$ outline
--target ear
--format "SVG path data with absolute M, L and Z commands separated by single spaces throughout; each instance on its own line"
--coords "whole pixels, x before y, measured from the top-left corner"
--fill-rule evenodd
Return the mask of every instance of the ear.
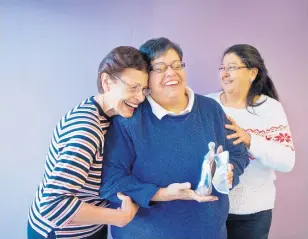
M 110 85 L 109 87 L 110 79 L 110 78 L 108 74 L 106 73 L 102 73 L 100 77 L 100 82 L 102 87 L 104 91 L 105 92 L 111 91 L 110 90 Z
M 258 68 L 255 67 L 251 69 L 250 72 L 250 79 L 251 83 L 254 81 L 258 73 Z

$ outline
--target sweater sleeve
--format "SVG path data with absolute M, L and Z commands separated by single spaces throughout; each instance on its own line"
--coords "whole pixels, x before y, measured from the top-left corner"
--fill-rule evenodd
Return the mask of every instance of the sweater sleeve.
M 118 117 L 116 117 L 106 136 L 104 151 L 104 162 L 102 178 L 103 183 L 100 192 L 101 196 L 113 202 L 120 203 L 120 201 L 117 197 L 117 193 L 121 192 L 129 196 L 138 204 L 143 207 L 150 207 L 150 202 L 154 194 L 160 189 L 156 185 L 140 182 L 132 173 L 133 168 L 136 155 L 133 143 L 128 131 Z
M 271 114 L 267 115 L 267 119 L 266 120 L 270 122 L 266 124 L 268 129 L 264 130 L 247 130 L 251 136 L 251 144 L 249 150 L 249 152 L 254 159 L 260 160 L 262 164 L 273 169 L 277 171 L 286 172 L 291 171 L 294 166 L 295 162 L 295 153 L 292 139 L 286 115 L 282 106 L 279 102 L 276 102 L 271 110 Z
M 90 168 L 96 153 L 96 148 L 98 147 L 99 141 L 96 137 L 83 130 L 75 130 L 77 131 L 72 131 L 70 137 L 66 137 L 65 142 L 60 140 L 58 145 L 60 145 L 59 156 L 56 162 L 49 162 L 55 164 L 49 176 L 44 175 L 46 181 L 39 206 L 39 211 L 43 217 L 52 223 L 53 227 L 57 228 L 61 228 L 67 224 L 78 211 L 84 203 L 76 197 L 76 193 L 83 187 L 88 176 Z M 46 162 L 46 170 L 50 170 L 50 165 Z M 55 136 L 54 136 L 51 143 L 51 148 L 55 141 Z
M 223 146 L 224 150 L 229 152 L 229 163 L 233 165 L 234 166 L 233 175 L 233 181 L 232 188 L 239 184 L 239 177 L 243 174 L 246 167 L 248 166 L 250 161 L 247 149 L 245 145 L 243 143 L 235 145 L 233 143 L 234 139 L 232 140 L 227 139 L 226 136 L 233 133 L 234 132 L 225 128 L 225 125 L 230 123 L 227 118 L 226 115 L 220 105 L 217 102 L 218 113 L 220 117 L 219 125 L 218 126 L 220 130 L 216 129 L 221 134 L 219 138 L 218 137 L 219 144 Z

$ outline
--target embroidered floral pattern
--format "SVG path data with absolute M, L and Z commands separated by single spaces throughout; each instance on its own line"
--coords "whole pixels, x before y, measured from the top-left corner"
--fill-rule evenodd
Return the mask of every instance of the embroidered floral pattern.
M 285 141 L 288 143 L 291 142 L 291 136 L 286 133 L 285 134 L 281 133 L 278 133 L 280 134 L 274 137 L 276 142 L 280 142 L 281 143 Z
M 269 141 L 271 141 L 282 144 L 287 147 L 289 147 L 293 152 L 294 150 L 293 142 L 292 140 L 288 126 L 284 125 L 281 125 L 277 127 L 272 127 L 268 129 L 264 130 L 252 129 L 247 129 L 246 131 L 262 137 Z

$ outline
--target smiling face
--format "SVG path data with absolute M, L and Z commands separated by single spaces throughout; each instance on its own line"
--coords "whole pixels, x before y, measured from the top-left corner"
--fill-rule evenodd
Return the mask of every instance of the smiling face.
M 235 94 L 242 93 L 247 94 L 251 86 L 252 81 L 255 79 L 257 71 L 255 68 L 249 69 L 241 60 L 235 53 L 229 53 L 224 56 L 220 69 L 220 77 L 221 85 L 223 89 L 226 94 Z
M 150 72 L 149 81 L 149 87 L 151 90 L 151 96 L 156 102 L 164 104 L 164 103 L 176 100 L 181 97 L 185 97 L 186 85 L 186 75 L 181 64 L 182 64 L 179 56 L 175 50 L 169 49 L 162 55 L 152 61 L 151 64 L 153 70 Z M 163 66 L 167 66 L 166 72 L 160 72 L 154 71 L 160 68 L 165 67 Z
M 108 94 L 108 102 L 109 110 L 112 109 L 114 115 L 120 115 L 123 117 L 128 118 L 132 116 L 134 112 L 138 105 L 144 101 L 145 97 L 142 91 L 147 88 L 148 84 L 148 75 L 146 71 L 141 71 L 131 68 L 127 68 L 118 75 L 120 76 L 110 76 L 107 74 L 103 74 L 102 77 L 103 87 L 105 91 L 105 94 Z

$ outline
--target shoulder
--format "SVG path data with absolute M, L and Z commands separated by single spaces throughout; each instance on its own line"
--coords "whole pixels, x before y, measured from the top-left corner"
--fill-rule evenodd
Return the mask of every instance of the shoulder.
M 220 97 L 222 93 L 222 91 L 218 91 L 220 92 L 210 93 L 206 95 L 205 96 L 213 99 L 218 102 L 220 102 Z
M 223 111 L 222 108 L 215 98 L 207 96 L 206 96 L 195 94 L 196 102 L 201 110 L 204 109 L 209 112 L 212 112 Z
M 205 95 L 207 96 L 196 94 L 195 93 L 195 98 L 198 102 L 199 103 L 201 104 L 214 105 L 214 106 L 218 104 L 219 103 L 215 100 L 216 99 L 210 96 L 212 95 Z
M 110 122 L 105 119 L 99 119 L 96 106 L 87 99 L 76 106 L 64 115 L 58 123 L 55 132 L 57 138 L 61 138 L 61 141 L 66 141 L 71 139 L 78 138 L 87 140 L 100 141 L 103 136 L 104 125 L 107 130 Z
M 212 98 L 206 96 L 200 95 L 196 95 L 196 105 L 195 103 L 196 111 L 202 116 L 203 120 L 203 121 L 210 122 L 212 123 L 210 124 L 218 124 L 218 125 L 225 120 L 225 114 L 221 106 L 217 101 Z
M 268 96 L 262 95 L 261 94 L 260 100 L 259 98 L 258 102 L 263 102 L 260 106 L 256 107 L 257 111 L 264 114 L 269 115 L 273 115 L 281 113 L 279 112 L 284 112 L 284 110 L 282 104 L 278 101 Z
M 267 104 L 264 104 L 268 107 L 277 108 L 282 108 L 282 104 L 278 101 L 272 98 L 267 96 L 262 96 L 266 98 L 266 102 L 265 103 Z
M 88 98 L 77 105 L 65 114 L 61 120 L 68 121 L 72 121 L 72 120 L 76 122 L 81 121 L 86 121 L 94 123 L 99 124 L 99 120 L 106 119 L 107 121 L 107 118 L 103 116 L 104 117 L 99 116 L 99 109 L 96 102 L 94 102 L 93 97 Z

